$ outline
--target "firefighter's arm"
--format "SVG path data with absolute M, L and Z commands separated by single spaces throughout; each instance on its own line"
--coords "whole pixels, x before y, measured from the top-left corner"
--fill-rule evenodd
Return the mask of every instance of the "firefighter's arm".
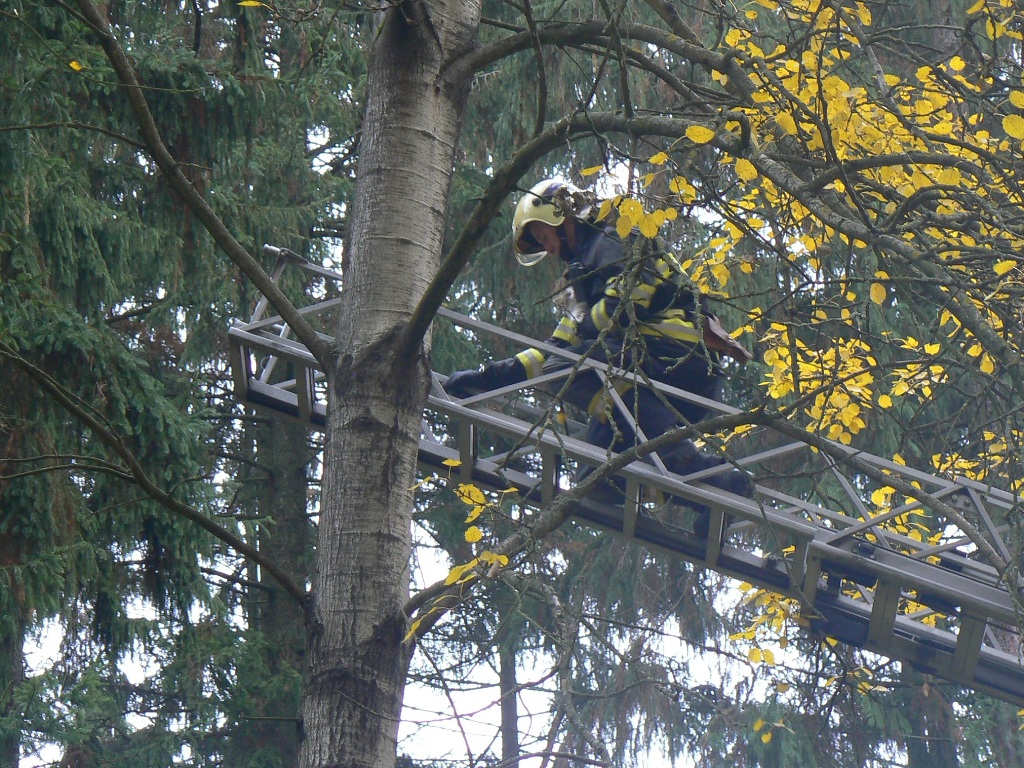
M 485 364 L 481 369 L 455 372 L 449 377 L 444 386 L 446 392 L 453 397 L 463 398 L 522 382 L 541 375 L 546 356 L 541 350 L 530 348 L 513 357 Z M 563 318 L 547 342 L 565 348 L 577 345 L 581 340 L 577 333 L 577 322 L 569 316 Z

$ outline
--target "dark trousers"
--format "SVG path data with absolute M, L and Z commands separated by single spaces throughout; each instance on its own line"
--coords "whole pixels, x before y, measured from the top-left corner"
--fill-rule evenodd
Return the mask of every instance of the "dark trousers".
M 597 371 L 582 369 L 572 374 L 567 386 L 563 380 L 551 387 L 551 392 L 560 391 L 562 399 L 584 410 L 589 410 L 591 416 L 584 440 L 593 445 L 618 451 L 626 450 L 640 442 L 631 422 L 635 421 L 646 440 L 654 439 L 675 427 L 700 421 L 708 414 L 705 407 L 677 397 L 665 397 L 644 386 L 632 386 L 623 391 L 622 378 L 609 382 L 621 391 L 621 398 L 630 415 L 628 419 L 607 395 L 605 401 L 609 407 L 602 408 L 600 394 L 607 392 L 607 385 Z M 596 346 L 591 342 L 569 350 L 593 360 L 607 363 L 631 372 L 642 372 L 652 379 L 709 399 L 716 399 L 720 391 L 720 369 L 716 360 L 711 362 L 696 348 L 666 339 L 650 339 L 638 349 L 623 350 L 621 343 L 609 342 Z M 572 363 L 559 358 L 552 358 L 544 365 L 545 372 L 572 368 Z

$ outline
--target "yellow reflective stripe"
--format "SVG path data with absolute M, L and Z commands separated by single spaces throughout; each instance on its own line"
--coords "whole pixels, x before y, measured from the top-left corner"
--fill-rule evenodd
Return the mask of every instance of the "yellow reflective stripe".
M 541 351 L 534 348 L 530 348 L 521 352 L 516 355 L 516 359 L 520 361 L 524 366 L 526 370 L 527 380 L 541 375 L 542 371 L 542 367 L 545 360 L 545 356 Z
M 630 297 L 635 303 L 639 304 L 645 308 L 648 308 L 656 290 L 656 286 L 647 283 L 636 286 L 632 291 Z
M 558 326 L 552 334 L 553 338 L 566 342 L 573 346 L 580 344 L 582 340 L 577 332 L 578 323 L 573 317 L 563 317 L 560 321 Z
M 602 299 L 592 307 L 590 314 L 591 320 L 598 331 L 603 331 L 611 326 L 611 318 L 607 311 L 606 303 L 606 299 Z
M 641 333 L 648 335 L 666 336 L 678 340 L 693 343 L 701 340 L 702 334 L 695 324 L 686 318 L 685 310 L 669 310 L 658 315 L 656 320 L 640 324 L 639 329 Z
M 592 398 L 587 407 L 588 416 L 592 418 L 596 418 L 606 422 L 614 407 L 614 401 L 607 390 L 602 387 Z M 632 389 L 632 383 L 628 381 L 620 381 L 614 385 L 615 391 L 621 396 L 623 396 Z
M 701 335 L 694 329 L 685 327 L 673 321 L 669 322 L 654 324 L 644 324 L 640 326 L 640 330 L 641 334 L 652 336 L 666 337 L 689 343 L 695 343 L 700 341 Z

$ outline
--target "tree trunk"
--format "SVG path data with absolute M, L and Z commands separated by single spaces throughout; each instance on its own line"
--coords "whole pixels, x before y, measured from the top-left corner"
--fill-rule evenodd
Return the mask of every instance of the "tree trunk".
M 293 768 L 299 761 L 301 691 L 291 681 L 302 674 L 304 664 L 305 630 L 301 606 L 281 590 L 273 577 L 254 568 L 250 577 L 264 585 L 265 589 L 253 590 L 248 605 L 249 624 L 261 633 L 266 644 L 265 673 L 270 679 L 239 678 L 239 683 L 255 706 L 252 719 L 242 721 L 224 763 L 229 766 L 249 765 L 257 753 L 282 768 Z M 267 477 L 256 484 L 258 509 L 262 518 L 270 520 L 259 528 L 259 550 L 283 568 L 296 583 L 303 584 L 309 579 L 314 534 L 308 518 L 307 500 L 308 486 L 307 466 L 312 457 L 307 428 L 301 424 L 273 418 L 255 430 L 259 464 Z
M 336 365 L 328 372 L 331 394 L 326 439 L 323 498 L 319 523 L 317 568 L 308 629 L 308 674 L 303 711 L 305 736 L 301 764 L 307 768 L 330 766 L 388 768 L 395 763 L 398 722 L 409 659 L 402 607 L 408 595 L 411 513 L 418 438 L 429 373 L 427 355 L 396 356 L 395 345 L 437 267 L 444 234 L 446 202 L 460 120 L 468 92 L 468 82 L 451 82 L 443 72 L 446 61 L 472 44 L 479 15 L 478 0 L 429 0 L 394 4 L 381 17 L 369 63 L 367 109 L 362 128 L 359 168 L 348 230 Z
M 14 689 L 24 681 L 24 653 L 25 623 L 20 615 L 11 618 L 9 631 L 0 638 L 0 683 L 3 699 L 2 717 L 10 723 L 18 722 L 20 717 L 14 695 Z M 0 768 L 16 768 L 19 763 L 20 739 L 21 731 L 16 727 L 5 728 L 0 738 Z
M 924 682 L 915 692 L 913 699 L 913 712 L 910 718 L 912 729 L 911 737 L 908 741 L 908 768 L 956 768 L 960 765 L 956 752 L 956 733 L 955 716 L 950 704 L 936 687 Z
M 501 716 L 502 758 L 503 763 L 513 764 L 519 757 L 518 723 L 518 713 L 517 700 L 518 692 L 516 674 L 516 652 L 511 642 L 504 642 L 499 647 L 500 708 Z

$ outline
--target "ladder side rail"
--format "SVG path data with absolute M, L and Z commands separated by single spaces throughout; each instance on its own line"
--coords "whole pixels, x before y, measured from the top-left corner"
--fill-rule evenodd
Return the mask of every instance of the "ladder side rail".
M 926 508 L 922 502 L 915 500 L 881 514 L 872 516 L 865 512 L 865 519 L 845 529 L 836 533 L 831 537 L 831 541 L 835 543 L 869 530 L 876 535 L 880 535 L 878 531 L 874 530 L 876 526 L 889 521 L 916 509 Z M 948 495 L 956 493 L 960 489 L 952 488 L 945 488 L 931 495 L 940 499 Z M 882 529 L 886 538 L 895 533 L 887 530 Z M 916 542 L 919 546 L 922 542 Z
M 838 468 L 837 464 L 832 457 L 826 455 L 825 459 L 831 472 L 843 489 L 854 508 L 867 524 L 863 530 L 868 531 L 874 535 L 879 542 L 891 550 L 892 546 L 886 537 L 884 529 L 878 527 L 879 521 L 871 516 L 859 493 L 855 490 L 849 480 Z M 849 536 L 851 531 L 859 527 L 854 525 L 837 534 L 833 537 L 837 539 Z
M 896 616 L 892 633 L 882 639 L 880 644 L 869 643 L 868 635 L 870 616 L 865 605 L 850 600 L 842 595 L 820 593 L 815 608 L 820 617 L 812 621 L 821 633 L 831 635 L 843 642 L 891 658 L 900 659 L 918 669 L 975 689 L 1020 706 L 1024 706 L 1024 668 L 1019 659 L 991 646 L 981 646 L 971 678 L 958 674 L 967 670 L 956 668 L 954 664 L 958 635 L 926 624 L 912 624 L 903 616 Z
M 561 451 L 566 457 L 586 463 L 601 465 L 608 460 L 607 450 L 574 438 L 554 434 L 550 428 L 537 429 L 536 425 L 488 410 L 475 410 L 454 402 L 445 402 L 432 396 L 428 398 L 432 408 L 475 421 L 479 425 L 511 437 L 521 437 L 533 434 L 532 438 L 537 446 L 544 445 Z M 738 502 L 743 501 L 743 516 L 748 518 L 758 510 L 756 503 L 715 489 L 690 486 L 670 476 L 662 476 L 652 467 L 638 460 L 624 467 L 618 474 L 628 475 L 635 471 L 640 473 L 643 484 L 705 504 L 724 504 L 735 509 Z M 717 467 L 694 474 L 701 476 L 713 473 Z
M 277 256 L 275 264 L 270 276 L 270 281 L 274 284 L 278 283 L 289 261 L 281 254 L 268 250 L 268 246 L 264 246 L 264 253 L 273 256 Z M 261 319 L 269 304 L 269 299 L 260 293 L 260 297 L 252 313 L 250 322 L 256 322 Z
M 1009 550 L 996 527 L 980 495 L 976 489 L 968 487 L 967 492 L 971 500 L 974 504 L 975 508 L 991 538 L 990 542 L 997 551 L 1000 557 L 1007 563 L 1011 562 L 1012 556 Z
M 279 325 L 287 325 L 280 315 L 273 315 L 239 325 L 245 330 L 253 332 L 270 328 Z M 341 298 L 334 298 L 296 309 L 299 314 L 305 316 L 314 316 L 338 306 L 341 302 Z M 327 334 L 319 333 L 319 335 L 326 340 L 333 340 L 333 337 Z
M 818 540 L 811 543 L 812 554 L 820 559 L 839 563 L 880 578 L 900 583 L 906 588 L 915 590 L 918 594 L 918 602 L 923 602 L 922 595 L 936 595 L 952 605 L 970 608 L 977 615 L 982 615 L 1012 625 L 1020 620 L 1020 613 L 1011 596 L 1006 590 L 981 582 L 964 575 L 881 548 L 875 548 L 870 557 L 843 549 L 833 547 L 822 541 Z
M 287 339 L 283 339 L 277 336 L 259 335 L 238 327 L 229 329 L 229 336 L 237 341 L 246 343 L 249 347 L 255 350 L 277 355 L 286 359 L 313 367 L 320 367 L 315 358 L 301 343 Z

